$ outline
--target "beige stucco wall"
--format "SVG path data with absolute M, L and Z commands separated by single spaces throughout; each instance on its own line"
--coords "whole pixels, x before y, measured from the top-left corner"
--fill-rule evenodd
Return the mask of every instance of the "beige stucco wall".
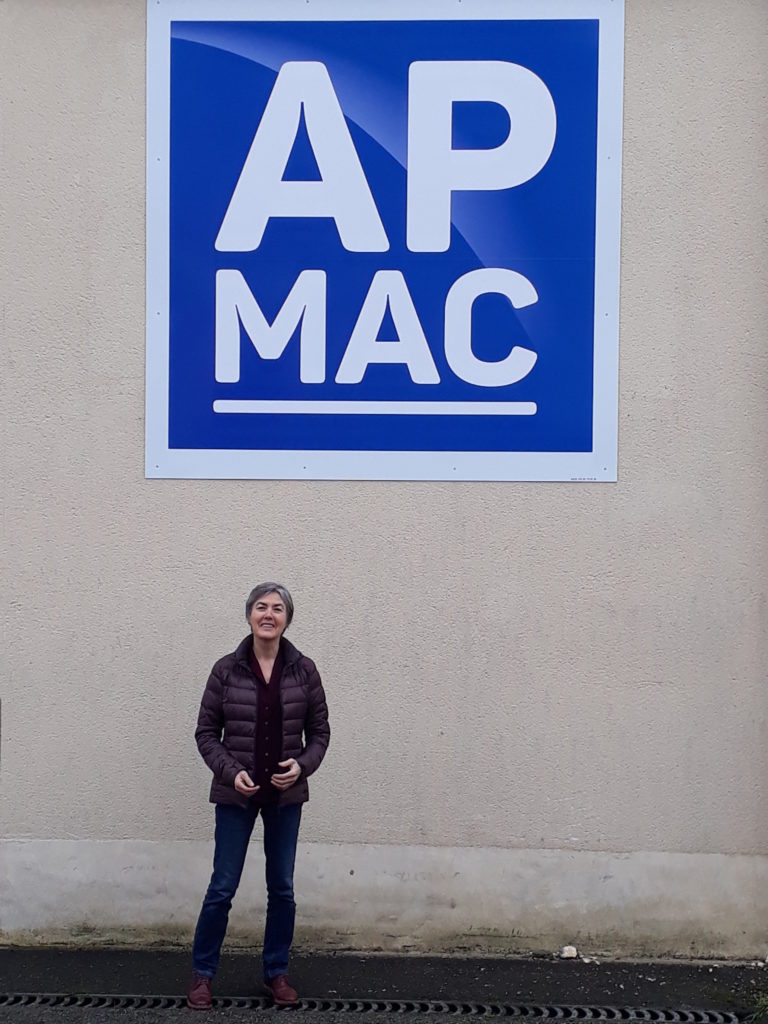
M 500 945 L 533 945 L 586 935 L 610 949 L 764 954 L 768 901 L 768 534 L 765 527 L 768 351 L 768 5 L 762 0 L 627 0 L 618 484 L 459 484 L 144 480 L 144 0 L 1 0 L 0 13 L 2 85 L 3 503 L 3 636 L 0 839 L 0 933 L 6 937 L 65 936 L 82 925 L 139 937 L 162 933 L 161 919 L 188 935 L 206 876 L 210 823 L 206 773 L 190 737 L 207 668 L 243 636 L 242 599 L 254 581 L 277 576 L 293 589 L 298 607 L 291 638 L 317 660 L 326 681 L 335 735 L 305 817 L 302 865 L 308 941 L 444 948 L 463 935 L 490 933 Z M 133 880 L 123 891 L 110 873 L 122 864 Z

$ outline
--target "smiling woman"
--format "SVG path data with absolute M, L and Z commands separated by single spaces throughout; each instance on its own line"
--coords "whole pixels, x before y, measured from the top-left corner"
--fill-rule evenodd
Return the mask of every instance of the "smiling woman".
M 217 970 L 232 901 L 237 891 L 256 817 L 262 815 L 268 900 L 263 949 L 264 982 L 277 1005 L 293 1005 L 299 997 L 285 977 L 295 921 L 293 874 L 302 805 L 308 798 L 307 776 L 316 770 L 325 755 L 330 735 L 326 700 L 317 667 L 283 636 L 294 616 L 293 599 L 285 586 L 271 582 L 254 587 L 246 602 L 246 618 L 251 630 L 234 652 L 215 662 L 203 695 L 195 736 L 200 754 L 213 772 L 210 800 L 216 804 L 215 847 L 213 872 L 196 927 L 193 954 L 193 975 L 187 1004 L 194 1009 L 210 1008 L 212 980 Z

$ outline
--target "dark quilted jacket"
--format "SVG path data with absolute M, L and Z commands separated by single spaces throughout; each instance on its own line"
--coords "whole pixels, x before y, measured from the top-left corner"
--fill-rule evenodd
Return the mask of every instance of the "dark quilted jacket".
M 214 774 L 210 795 L 211 802 L 248 806 L 249 799 L 234 790 L 234 780 L 238 772 L 244 769 L 250 773 L 254 770 L 255 734 L 258 701 L 256 680 L 248 662 L 253 637 L 249 634 L 234 652 L 219 660 L 213 667 L 202 698 L 195 737 L 200 754 Z M 305 802 L 309 797 L 307 779 L 319 766 L 325 754 L 330 736 L 327 707 L 321 680 L 315 664 L 301 653 L 283 637 L 281 641 L 285 665 L 280 685 L 283 740 L 281 760 L 295 758 L 303 770 L 296 783 L 278 797 L 281 805 Z

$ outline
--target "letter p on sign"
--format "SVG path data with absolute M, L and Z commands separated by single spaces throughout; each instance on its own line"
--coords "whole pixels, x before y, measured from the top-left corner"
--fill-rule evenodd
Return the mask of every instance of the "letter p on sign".
M 416 61 L 410 65 L 409 85 L 407 246 L 413 252 L 444 252 L 450 248 L 451 198 L 453 192 L 462 190 L 483 191 L 507 189 L 521 184 L 532 178 L 544 167 L 553 149 L 556 133 L 556 112 L 552 96 L 543 81 L 530 70 L 517 64 L 499 61 Z M 453 104 L 460 101 L 493 102 L 504 108 L 510 119 L 510 131 L 505 141 L 498 147 L 486 150 L 457 150 L 452 147 Z

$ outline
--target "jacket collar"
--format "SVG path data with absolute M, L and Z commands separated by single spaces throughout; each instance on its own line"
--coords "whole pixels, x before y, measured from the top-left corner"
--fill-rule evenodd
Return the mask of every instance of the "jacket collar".
M 253 639 L 252 634 L 249 633 L 238 646 L 234 653 L 235 660 L 249 668 L 249 657 L 252 646 Z M 280 645 L 282 652 L 285 666 L 293 664 L 301 658 L 301 652 L 288 640 L 283 636 L 280 640 Z

